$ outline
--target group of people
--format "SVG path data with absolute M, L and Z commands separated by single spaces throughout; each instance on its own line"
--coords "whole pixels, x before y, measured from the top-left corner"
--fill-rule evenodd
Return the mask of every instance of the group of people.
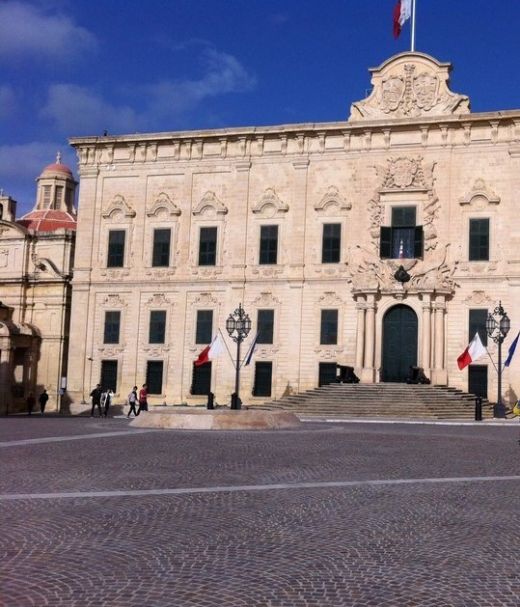
M 45 411 L 45 407 L 49 398 L 48 392 L 44 389 L 42 393 L 38 396 L 38 401 L 40 408 L 40 414 L 43 415 Z M 32 415 L 33 410 L 36 404 L 36 398 L 32 392 L 28 394 L 27 401 L 26 400 L 28 415 Z
M 92 400 L 91 417 L 93 417 L 96 407 L 99 412 L 99 417 L 108 417 L 109 410 L 112 403 L 113 393 L 112 389 L 103 389 L 100 383 L 89 393 Z M 147 384 L 143 384 L 142 388 L 138 391 L 137 386 L 134 386 L 128 397 L 128 402 L 130 410 L 127 416 L 128 418 L 133 411 L 134 416 L 138 416 L 140 412 L 148 410 L 148 395 Z M 137 403 L 140 407 L 136 410 Z

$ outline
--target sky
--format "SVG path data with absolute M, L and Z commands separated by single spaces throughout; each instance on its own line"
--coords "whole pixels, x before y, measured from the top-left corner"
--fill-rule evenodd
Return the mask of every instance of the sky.
M 67 140 L 73 136 L 101 135 L 105 129 L 112 134 L 346 120 L 351 103 L 365 97 L 370 89 L 369 68 L 378 65 L 391 56 L 410 49 L 410 29 L 406 24 L 398 41 L 392 37 L 392 13 L 395 0 L 0 0 L 0 189 L 18 201 L 18 217 L 34 206 L 37 175 L 62 152 L 62 160 L 76 172 L 76 157 Z M 453 64 L 451 90 L 469 95 L 473 112 L 520 108 L 520 0 L 417 0 L 416 49 Z

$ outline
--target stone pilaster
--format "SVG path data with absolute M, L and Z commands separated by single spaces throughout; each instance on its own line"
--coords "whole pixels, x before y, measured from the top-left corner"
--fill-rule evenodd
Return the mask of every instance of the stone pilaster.
M 447 385 L 447 372 L 445 366 L 444 354 L 445 346 L 445 313 L 446 307 L 444 295 L 437 296 L 434 306 L 435 319 L 434 348 L 434 368 L 432 372 L 431 382 L 438 385 Z
M 375 379 L 374 359 L 375 347 L 375 294 L 367 294 L 365 325 L 364 362 L 361 377 L 362 382 L 367 383 L 374 383 Z

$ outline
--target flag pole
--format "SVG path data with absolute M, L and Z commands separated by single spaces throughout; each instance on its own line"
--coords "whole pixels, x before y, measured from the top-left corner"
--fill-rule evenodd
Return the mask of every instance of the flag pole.
M 415 0 L 412 0 L 412 13 L 411 34 L 411 52 L 415 52 L 415 24 L 416 8 L 416 4 Z
M 221 336 L 223 342 L 225 346 L 233 366 L 235 366 L 235 362 L 228 347 L 223 334 L 220 328 L 219 327 L 218 331 Z

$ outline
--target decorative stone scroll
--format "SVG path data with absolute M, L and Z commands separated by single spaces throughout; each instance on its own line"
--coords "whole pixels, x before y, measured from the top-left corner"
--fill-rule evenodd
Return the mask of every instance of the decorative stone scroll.
M 115 216 L 121 214 L 126 218 L 131 218 L 135 217 L 136 213 L 130 206 L 122 195 L 116 195 L 102 214 L 103 218 L 107 219 Z
M 431 56 L 421 53 L 406 52 L 392 57 L 376 68 L 371 68 L 373 90 L 366 99 L 353 103 L 351 107 L 350 122 L 365 120 L 427 116 L 440 116 L 469 113 L 469 100 L 467 96 L 453 93 L 448 87 L 451 64 L 439 62 Z
M 327 211 L 330 208 L 336 208 L 341 211 L 351 210 L 352 204 L 343 198 L 340 193 L 338 188 L 332 185 L 328 187 L 328 188 L 325 194 L 320 201 L 315 204 L 314 209 L 319 212 Z
M 165 211 L 168 216 L 173 217 L 181 215 L 181 211 L 170 198 L 165 192 L 161 192 L 146 214 L 150 217 L 158 216 L 161 211 Z
M 490 189 L 488 187 L 483 179 L 477 179 L 472 188 L 465 196 L 459 199 L 459 205 L 470 205 L 476 200 L 485 201 L 489 204 L 500 204 L 500 198 Z
M 274 209 L 275 213 L 284 213 L 289 210 L 289 206 L 279 198 L 274 188 L 267 188 L 259 200 L 252 208 L 252 212 L 256 214 L 261 214 L 268 208 Z
M 217 197 L 214 191 L 207 191 L 204 195 L 193 211 L 194 216 L 205 214 L 209 209 L 210 213 L 212 211 L 217 215 L 224 215 L 228 213 L 228 209 Z

